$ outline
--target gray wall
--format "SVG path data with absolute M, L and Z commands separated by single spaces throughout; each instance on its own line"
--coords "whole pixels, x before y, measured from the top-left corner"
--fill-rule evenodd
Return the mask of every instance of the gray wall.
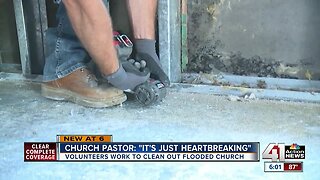
M 14 15 L 13 5 L 12 1 L 0 0 L 0 64 L 3 63 L 20 64 L 19 55 L 18 43 L 17 34 Z
M 204 71 L 225 71 L 236 74 L 245 75 L 252 75 L 282 77 L 286 77 L 306 79 L 320 79 L 320 43 L 319 39 L 320 35 L 320 0 L 209 0 L 193 0 L 189 2 L 189 56 L 191 61 L 189 69 L 193 71 L 201 70 Z M 267 68 L 271 71 L 265 73 L 249 72 L 245 73 L 244 71 L 250 71 L 251 66 L 258 66 L 261 68 Z M 206 70 L 198 63 L 213 67 Z M 232 64 L 238 68 L 242 68 L 242 71 L 227 66 Z M 247 61 L 247 67 L 242 64 Z M 206 61 L 201 57 L 206 56 Z M 236 60 L 231 57 L 237 57 Z M 219 63 L 210 61 L 219 61 Z M 241 62 L 237 64 L 237 60 Z

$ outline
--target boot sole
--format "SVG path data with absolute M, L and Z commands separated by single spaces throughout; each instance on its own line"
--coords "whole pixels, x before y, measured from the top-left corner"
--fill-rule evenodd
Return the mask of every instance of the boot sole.
M 69 101 L 83 106 L 97 108 L 103 108 L 118 105 L 126 101 L 127 99 L 126 95 L 124 93 L 118 96 L 113 97 L 108 99 L 103 99 L 99 100 L 82 96 L 78 94 L 68 90 L 57 88 L 50 87 L 42 84 L 41 89 L 41 95 L 49 99 L 59 101 Z

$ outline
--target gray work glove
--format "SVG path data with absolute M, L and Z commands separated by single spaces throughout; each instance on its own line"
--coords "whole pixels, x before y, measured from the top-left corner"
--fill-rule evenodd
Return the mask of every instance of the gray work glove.
M 134 44 L 136 52 L 136 60 L 140 61 L 142 60 L 146 62 L 146 65 L 147 67 L 150 71 L 152 76 L 156 78 L 154 79 L 160 80 L 165 86 L 169 86 L 170 84 L 169 78 L 163 70 L 159 59 L 157 54 L 156 53 L 155 45 L 156 41 L 155 40 L 145 39 L 136 39 Z
M 103 77 L 111 84 L 115 87 L 119 89 L 123 90 L 127 92 L 133 92 L 138 85 L 142 84 L 148 80 L 150 76 L 150 73 L 148 69 L 144 69 L 143 71 L 138 70 L 134 65 L 127 61 L 120 63 L 119 68 L 116 72 L 110 75 L 104 76 Z

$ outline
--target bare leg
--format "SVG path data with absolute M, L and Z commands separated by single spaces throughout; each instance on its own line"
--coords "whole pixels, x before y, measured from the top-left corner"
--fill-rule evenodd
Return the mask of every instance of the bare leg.
M 73 28 L 77 36 L 80 40 L 85 48 L 93 59 L 100 69 L 101 73 L 105 75 L 111 74 L 117 71 L 119 67 L 117 55 L 115 49 L 113 45 L 113 32 L 111 19 L 107 9 L 105 7 L 102 0 L 96 0 L 92 1 L 84 0 L 62 0 L 65 6 Z
M 167 76 L 163 70 L 158 56 L 156 52 L 155 43 L 156 43 L 155 38 L 155 21 L 157 6 L 157 0 L 127 0 L 127 4 L 129 13 L 131 20 L 135 42 L 136 58 L 145 60 L 147 62 L 147 66 L 151 72 L 154 78 L 159 80 L 167 86 L 169 86 L 170 82 Z
M 128 9 L 132 24 L 134 37 L 136 39 L 150 39 L 154 40 L 155 38 L 155 21 L 157 6 L 157 0 L 127 0 L 127 3 Z

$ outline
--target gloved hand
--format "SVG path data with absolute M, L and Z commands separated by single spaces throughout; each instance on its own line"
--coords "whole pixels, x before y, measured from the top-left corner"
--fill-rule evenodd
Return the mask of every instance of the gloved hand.
M 155 46 L 155 40 L 145 39 L 137 39 L 134 44 L 136 52 L 136 60 L 140 61 L 141 62 L 142 60 L 146 62 L 146 65 L 150 71 L 153 77 L 154 75 L 155 77 L 155 79 L 160 80 L 165 86 L 169 86 L 170 84 L 169 78 L 163 70 L 158 57 L 156 53 Z
M 119 68 L 116 72 L 110 75 L 104 76 L 103 77 L 111 84 L 117 88 L 123 90 L 127 92 L 132 92 L 138 85 L 142 84 L 148 80 L 150 76 L 150 73 L 148 69 L 143 69 L 145 70 L 141 71 L 134 66 L 134 65 L 127 61 L 125 61 L 120 63 Z

